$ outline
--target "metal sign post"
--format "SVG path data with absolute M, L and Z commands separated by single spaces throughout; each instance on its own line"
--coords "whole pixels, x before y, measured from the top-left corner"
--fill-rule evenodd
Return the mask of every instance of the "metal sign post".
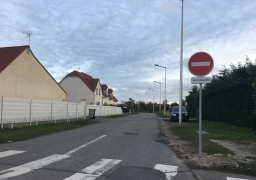
M 199 92 L 199 157 L 203 156 L 202 155 L 202 83 L 200 83 Z
M 211 77 L 201 77 L 210 73 L 214 65 L 214 63 L 212 57 L 208 54 L 204 52 L 198 52 L 191 56 L 188 62 L 188 66 L 190 73 L 198 77 L 192 77 L 191 79 L 191 83 L 194 84 L 198 84 L 200 85 L 199 90 L 199 133 L 199 157 L 202 157 L 202 84 L 210 83 L 211 81 Z

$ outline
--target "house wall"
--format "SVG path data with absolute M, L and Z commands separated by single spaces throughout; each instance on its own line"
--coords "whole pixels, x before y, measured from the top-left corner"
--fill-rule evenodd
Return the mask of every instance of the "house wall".
M 16 98 L 26 98 L 30 99 L 49 100 L 55 100 L 59 101 L 65 100 L 66 92 L 62 89 L 61 89 L 57 82 L 52 78 L 35 58 L 31 52 L 27 53 L 27 50 L 25 50 L 7 67 L 0 73 L 0 96 Z
M 80 78 L 76 76 L 69 76 L 60 82 L 60 86 L 67 92 L 66 99 L 67 101 L 72 102 L 80 102 L 81 99 L 86 99 L 88 105 L 93 104 L 94 104 L 94 94 Z
M 96 106 L 97 102 L 100 102 L 100 105 L 102 105 L 102 91 L 100 83 L 99 84 L 99 81 L 97 85 L 94 93 L 95 97 L 94 103 Z M 98 94 L 96 93 L 96 89 L 98 89 Z M 99 92 L 99 88 L 100 90 L 100 95 Z

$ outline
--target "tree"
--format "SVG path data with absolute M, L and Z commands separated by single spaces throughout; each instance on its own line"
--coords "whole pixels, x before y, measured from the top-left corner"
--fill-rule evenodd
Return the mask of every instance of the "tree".
M 187 110 L 190 114 L 191 117 L 192 115 L 192 117 L 196 115 L 196 111 L 198 110 L 199 104 L 198 106 L 199 102 L 198 87 L 195 85 L 194 85 L 189 92 L 189 95 L 185 97 Z

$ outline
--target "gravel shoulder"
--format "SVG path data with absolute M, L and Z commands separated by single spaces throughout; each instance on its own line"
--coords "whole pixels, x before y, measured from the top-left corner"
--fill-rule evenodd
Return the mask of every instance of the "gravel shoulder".
M 159 128 L 161 133 L 165 134 L 166 138 L 169 142 L 168 146 L 177 154 L 178 158 L 190 167 L 192 168 L 199 169 L 220 170 L 227 172 L 236 172 L 237 167 L 238 168 L 242 168 L 238 166 L 241 163 L 251 163 L 249 162 L 253 160 L 240 156 L 234 155 L 213 154 L 202 153 L 202 157 L 199 157 L 198 152 L 198 148 L 196 147 L 191 146 L 189 142 L 179 139 L 179 137 L 175 136 L 169 129 L 170 127 L 179 125 L 179 123 L 171 123 L 161 118 L 159 118 Z

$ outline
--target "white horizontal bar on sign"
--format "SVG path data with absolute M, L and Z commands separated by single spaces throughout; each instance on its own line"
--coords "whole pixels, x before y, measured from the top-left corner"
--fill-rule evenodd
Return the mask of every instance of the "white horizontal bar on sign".
M 25 152 L 25 151 L 11 150 L 7 150 L 9 151 L 0 152 L 0 158 L 6 157 L 7 156 L 11 156 L 17 154 L 19 154 Z
M 191 66 L 193 67 L 204 66 L 210 66 L 210 62 L 208 61 L 204 62 L 192 62 Z
M 205 84 L 210 83 L 212 79 L 211 77 L 192 77 L 191 79 L 191 83 L 194 84 L 201 84 L 199 83 Z

